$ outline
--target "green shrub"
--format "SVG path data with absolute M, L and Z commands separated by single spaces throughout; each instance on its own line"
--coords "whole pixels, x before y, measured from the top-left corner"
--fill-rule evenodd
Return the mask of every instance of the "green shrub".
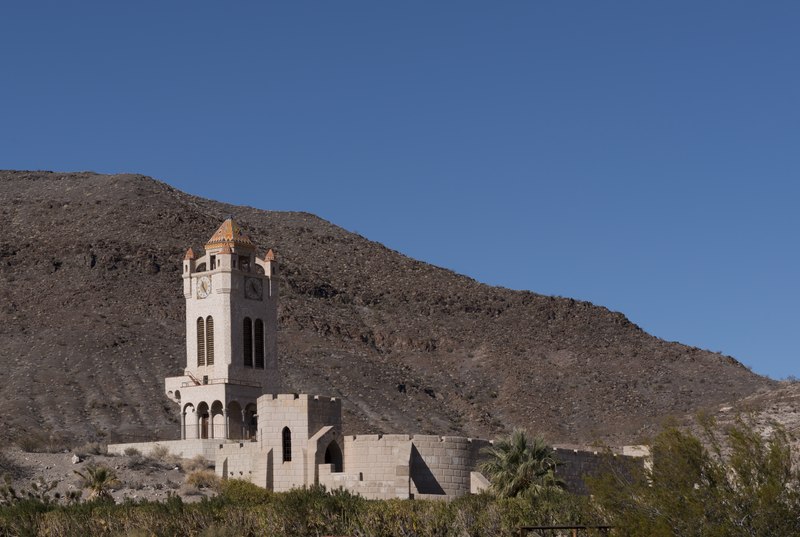
M 273 493 L 248 481 L 236 479 L 223 480 L 220 486 L 220 498 L 234 505 L 257 505 L 266 503 L 272 499 Z
M 721 439 L 711 421 L 704 421 L 704 440 L 676 428 L 668 428 L 657 436 L 652 445 L 652 467 L 635 470 L 629 475 L 609 474 L 590 481 L 591 490 L 621 536 L 650 535 L 713 536 L 766 535 L 800 536 L 800 476 L 793 466 L 788 434 L 779 426 L 774 424 L 772 434 L 765 440 L 752 424 L 739 419 Z

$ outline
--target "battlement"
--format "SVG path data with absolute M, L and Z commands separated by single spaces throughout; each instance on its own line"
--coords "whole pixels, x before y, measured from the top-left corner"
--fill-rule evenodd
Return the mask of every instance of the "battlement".
M 336 402 L 340 401 L 337 397 L 292 393 L 289 394 L 285 393 L 279 394 L 265 394 L 260 397 L 266 404 L 270 401 L 301 401 L 305 402 L 309 401 L 330 402 Z
M 355 442 L 374 442 L 378 441 L 391 442 L 406 442 L 411 441 L 415 443 L 436 443 L 459 444 L 468 444 L 479 443 L 482 445 L 493 442 L 481 439 L 475 439 L 470 437 L 430 435 L 420 434 L 372 434 L 370 435 L 348 435 L 347 440 Z

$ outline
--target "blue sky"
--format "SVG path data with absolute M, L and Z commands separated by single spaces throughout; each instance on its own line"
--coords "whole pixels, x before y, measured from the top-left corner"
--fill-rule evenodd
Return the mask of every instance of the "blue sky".
M 496 285 L 583 299 L 620 311 L 653 335 L 733 355 L 758 372 L 778 378 L 800 374 L 800 354 L 797 348 L 800 259 L 797 246 L 800 161 L 800 31 L 800 2 L 655 2 L 643 1 L 375 2 L 320 2 L 15 2 L 0 7 L 0 168 L 144 173 L 196 195 L 267 209 L 309 211 L 406 254 Z

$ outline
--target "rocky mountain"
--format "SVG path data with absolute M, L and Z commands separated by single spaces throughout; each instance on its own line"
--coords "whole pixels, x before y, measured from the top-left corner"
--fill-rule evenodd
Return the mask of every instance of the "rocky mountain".
M 198 251 L 224 218 L 231 213 L 261 249 L 273 248 L 279 257 L 281 285 L 279 357 L 285 390 L 343 397 L 347 432 L 421 432 L 489 437 L 518 425 L 542 433 L 554 443 L 636 443 L 664 419 L 723 404 L 774 387 L 774 383 L 749 371 L 733 358 L 652 337 L 619 313 L 586 302 L 494 287 L 408 257 L 307 213 L 277 212 L 229 205 L 188 195 L 158 181 L 138 175 L 0 171 L 0 432 L 5 438 L 34 433 L 60 436 L 67 440 L 130 440 L 177 436 L 178 411 L 163 394 L 163 377 L 180 373 L 185 363 L 181 259 L 189 245 Z

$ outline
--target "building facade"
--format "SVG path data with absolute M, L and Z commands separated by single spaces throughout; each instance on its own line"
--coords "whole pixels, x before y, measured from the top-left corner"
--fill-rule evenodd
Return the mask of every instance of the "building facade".
M 346 435 L 342 429 L 342 401 L 336 398 L 304 394 L 280 394 L 277 339 L 278 266 L 272 249 L 259 258 L 255 245 L 232 219 L 225 220 L 205 245 L 204 255 L 197 257 L 190 247 L 183 261 L 183 289 L 186 302 L 186 365 L 182 375 L 165 379 L 165 392 L 180 411 L 180 440 L 110 445 L 109 452 L 122 453 L 131 446 L 145 453 L 160 445 L 185 458 L 201 455 L 214 462 L 217 475 L 224 478 L 244 479 L 271 490 L 280 491 L 321 484 L 331 489 L 344 489 L 371 499 L 412 498 L 450 499 L 487 488 L 489 483 L 477 470 L 482 450 L 490 441 L 462 437 L 412 434 Z M 598 455 L 576 451 L 569 455 L 576 461 L 569 468 L 579 471 Z

